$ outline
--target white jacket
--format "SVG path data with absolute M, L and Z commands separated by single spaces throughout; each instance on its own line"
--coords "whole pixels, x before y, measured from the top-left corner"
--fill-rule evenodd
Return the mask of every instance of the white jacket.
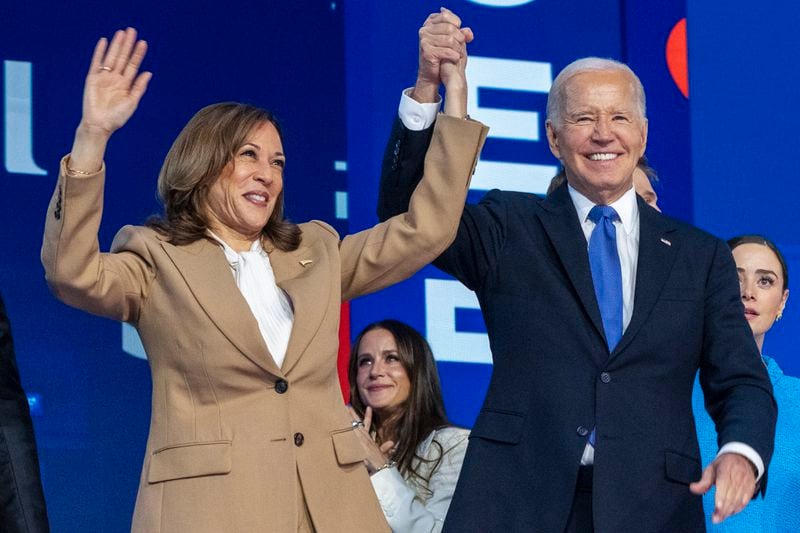
M 432 432 L 417 448 L 417 455 L 426 461 L 415 460 L 413 465 L 423 478 L 430 478 L 427 484 L 416 478 L 404 479 L 397 468 L 389 468 L 379 471 L 370 478 L 387 520 L 394 533 L 428 533 L 441 531 L 456 485 L 467 447 L 469 430 L 453 427 L 446 427 Z M 442 453 L 441 461 L 435 463 Z

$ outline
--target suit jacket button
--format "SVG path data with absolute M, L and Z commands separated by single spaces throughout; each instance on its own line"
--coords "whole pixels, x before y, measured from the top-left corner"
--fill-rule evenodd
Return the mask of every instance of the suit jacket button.
M 586 437 L 589 433 L 589 431 L 587 428 L 583 426 L 579 426 L 576 431 L 577 434 L 582 437 Z
M 602 383 L 607 384 L 611 382 L 611 375 L 607 372 L 602 372 L 600 376 Z
M 285 379 L 280 379 L 276 381 L 275 386 L 275 391 L 279 394 L 284 394 L 288 389 L 288 383 Z
M 294 434 L 294 444 L 299 447 L 303 445 L 304 441 L 304 435 L 299 432 Z

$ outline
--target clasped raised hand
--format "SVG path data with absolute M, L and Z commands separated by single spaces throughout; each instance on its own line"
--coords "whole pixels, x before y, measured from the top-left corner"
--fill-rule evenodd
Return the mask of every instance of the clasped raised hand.
M 436 96 L 440 83 L 447 85 L 453 81 L 466 85 L 463 75 L 466 62 L 466 44 L 473 40 L 473 34 L 470 28 L 462 28 L 460 19 L 454 12 L 442 7 L 439 12 L 429 15 L 419 32 L 419 64 L 417 81 L 412 96 L 420 102 L 432 102 L 436 100 Z

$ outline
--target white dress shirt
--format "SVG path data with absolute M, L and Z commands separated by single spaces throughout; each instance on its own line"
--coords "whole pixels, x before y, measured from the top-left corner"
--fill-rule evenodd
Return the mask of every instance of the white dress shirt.
M 236 283 L 252 312 L 258 324 L 260 332 L 276 364 L 280 368 L 284 360 L 293 324 L 293 309 L 288 295 L 277 286 L 268 255 L 263 249 L 260 240 L 254 241 L 247 252 L 237 252 L 215 234 L 209 231 L 210 235 L 222 245 L 225 256 L 230 265 Z
M 623 333 L 629 324 L 632 316 L 638 260 L 639 238 L 639 213 L 635 190 L 632 188 L 611 205 L 618 213 L 620 220 L 614 222 L 622 276 L 623 304 Z M 407 129 L 417 131 L 430 127 L 434 122 L 441 102 L 422 104 L 408 96 L 412 89 L 406 89 L 402 94 L 398 111 L 399 117 Z M 576 209 L 583 232 L 588 244 L 595 223 L 588 219 L 588 213 L 595 204 L 569 185 L 569 192 Z M 743 442 L 728 442 L 720 448 L 717 456 L 727 453 L 737 453 L 744 456 L 756 466 L 758 472 L 757 481 L 764 474 L 764 463 L 759 454 L 750 446 Z M 593 463 L 594 450 L 588 443 L 581 459 L 581 464 L 588 465 Z
M 632 318 L 638 260 L 639 238 L 639 213 L 635 190 L 632 186 L 624 195 L 609 205 L 618 213 L 619 219 L 615 222 L 617 249 L 620 262 L 622 282 L 623 316 L 623 333 L 627 328 Z M 588 216 L 595 204 L 571 186 L 567 186 L 578 215 L 579 221 L 588 245 L 592 233 L 596 225 Z

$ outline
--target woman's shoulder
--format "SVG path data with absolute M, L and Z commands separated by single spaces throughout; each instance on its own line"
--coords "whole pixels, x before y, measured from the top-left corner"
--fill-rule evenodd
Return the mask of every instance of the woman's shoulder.
M 800 378 L 790 375 L 785 374 L 779 365 L 774 359 L 767 356 L 762 356 L 767 368 L 768 373 L 775 389 L 776 394 L 788 392 L 788 397 L 793 401 L 800 404 Z
M 422 443 L 418 446 L 414 468 L 419 476 L 411 476 L 412 483 L 427 490 L 435 478 L 437 483 L 441 483 L 445 479 L 452 477 L 454 471 L 456 478 L 461 466 L 468 442 L 469 430 L 453 426 L 445 426 L 432 431 Z
M 469 430 L 455 426 L 447 426 L 437 429 L 432 432 L 429 437 L 429 440 L 438 442 L 445 452 L 454 447 L 461 445 L 466 445 L 469 435 Z
M 329 224 L 323 221 L 315 219 L 298 225 L 301 228 L 303 241 L 306 245 L 310 240 L 321 239 L 330 239 L 332 238 L 338 241 L 340 237 L 337 231 Z
M 117 233 L 132 234 L 138 234 L 144 237 L 151 238 L 158 238 L 162 236 L 157 230 L 152 227 L 143 225 L 133 225 L 129 224 L 122 227 Z M 166 237 L 162 237 L 163 240 Z
M 124 225 L 117 233 L 112 244 L 112 251 L 117 251 L 127 249 L 135 243 L 143 242 L 144 243 L 160 243 L 168 240 L 167 236 L 161 234 L 153 228 L 148 226 Z

